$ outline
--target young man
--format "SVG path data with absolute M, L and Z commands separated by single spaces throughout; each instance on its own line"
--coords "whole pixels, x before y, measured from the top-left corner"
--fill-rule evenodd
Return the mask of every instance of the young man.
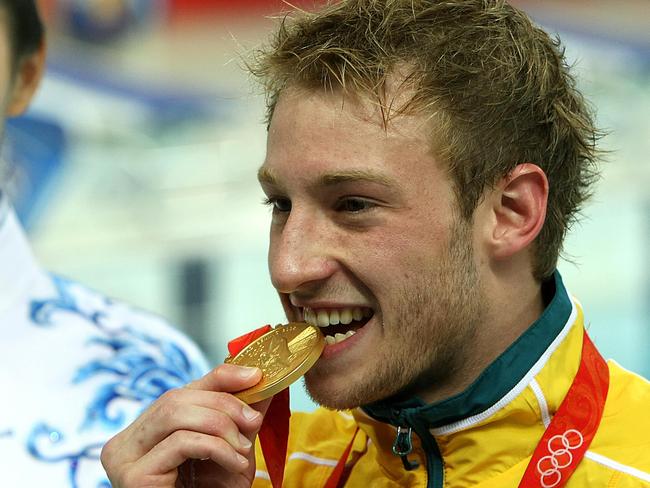
M 201 354 L 187 339 L 157 318 L 109 299 L 74 282 L 46 273 L 34 259 L 19 223 L 5 196 L 0 182 L 0 359 L 0 386 L 3 392 L 0 407 L 0 456 L 3 473 L 2 487 L 90 487 L 107 486 L 108 482 L 99 460 L 99 450 L 106 440 L 123 428 L 159 395 L 169 388 L 180 386 L 208 371 Z M 4 127 L 5 116 L 18 115 L 24 111 L 39 83 L 43 69 L 45 48 L 42 26 L 34 2 L 30 0 L 0 0 L 0 126 Z
M 646 381 L 601 358 L 585 334 L 582 308 L 566 291 L 556 267 L 563 240 L 596 175 L 598 132 L 568 70 L 560 46 L 521 12 L 498 0 L 347 0 L 282 23 L 269 49 L 261 53 L 253 69 L 268 91 L 268 151 L 258 177 L 273 209 L 268 266 L 289 320 L 316 323 L 328 338 L 324 353 L 305 377 L 308 392 L 328 409 L 292 416 L 284 486 L 571 487 L 602 486 L 635 487 L 650 485 L 650 387 Z M 229 393 L 255 385 L 261 373 L 224 365 L 183 389 L 167 394 L 105 447 L 102 458 L 114 487 L 270 486 L 269 476 L 260 454 L 251 448 L 269 403 L 246 407 Z

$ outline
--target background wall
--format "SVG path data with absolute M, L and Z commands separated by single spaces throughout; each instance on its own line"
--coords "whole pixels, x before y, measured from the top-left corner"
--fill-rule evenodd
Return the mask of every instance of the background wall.
M 226 340 L 262 324 L 283 322 L 283 314 L 269 282 L 266 261 L 268 214 L 254 175 L 264 156 L 263 100 L 253 93 L 237 55 L 260 43 L 274 23 L 268 16 L 280 4 L 262 1 L 72 1 L 44 1 L 50 32 L 50 61 L 47 77 L 30 114 L 10 127 L 3 157 L 20 163 L 14 173 L 14 194 L 40 260 L 54 271 L 168 317 L 196 338 L 215 364 L 223 360 Z M 580 85 L 597 109 L 600 123 L 610 133 L 603 143 L 610 153 L 597 194 L 567 241 L 566 252 L 573 260 L 560 265 L 569 289 L 583 301 L 594 339 L 607 356 L 650 377 L 650 265 L 647 251 L 650 243 L 650 121 L 650 35 L 647 29 L 647 1 L 592 2 L 516 2 L 549 30 L 560 33 L 577 68 Z M 303 395 L 294 396 L 294 407 L 312 408 Z

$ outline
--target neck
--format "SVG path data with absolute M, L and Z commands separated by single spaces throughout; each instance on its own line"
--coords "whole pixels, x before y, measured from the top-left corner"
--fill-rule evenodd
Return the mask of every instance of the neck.
M 483 316 L 472 339 L 463 349 L 454 366 L 436 381 L 435 387 L 420 388 L 416 394 L 427 403 L 435 403 L 451 397 L 467 389 L 491 363 L 521 336 L 541 315 L 545 307 L 541 284 L 531 277 L 527 279 L 502 281 L 492 279 L 484 288 L 486 300 L 483 305 Z

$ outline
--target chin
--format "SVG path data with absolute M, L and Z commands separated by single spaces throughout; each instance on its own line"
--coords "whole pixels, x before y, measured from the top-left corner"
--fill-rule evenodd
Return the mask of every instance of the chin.
M 314 389 L 306 385 L 306 390 L 310 398 L 316 403 L 321 406 L 331 410 L 352 410 L 364 404 L 366 402 L 361 402 L 356 398 L 352 397 L 348 394 L 343 395 L 335 394 L 318 389 Z
M 351 410 L 367 404 L 375 402 L 391 396 L 394 392 L 388 391 L 382 391 L 374 388 L 370 385 L 352 381 L 350 381 L 348 377 L 343 385 L 343 382 L 332 381 L 331 377 L 325 377 L 319 376 L 311 371 L 305 376 L 305 388 L 309 396 L 316 403 L 331 410 Z

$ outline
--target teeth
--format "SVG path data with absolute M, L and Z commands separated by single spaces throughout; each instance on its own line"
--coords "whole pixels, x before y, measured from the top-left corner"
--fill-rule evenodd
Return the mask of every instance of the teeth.
M 359 307 L 329 310 L 320 310 L 316 311 L 306 306 L 303 310 L 303 318 L 305 322 L 322 327 L 328 327 L 329 325 L 346 324 L 344 325 L 350 324 L 353 320 L 360 321 L 365 318 L 369 318 L 373 313 L 372 309 Z
M 371 309 L 358 307 L 332 310 L 320 310 L 316 311 L 306 306 L 303 310 L 303 317 L 306 322 L 326 329 L 329 325 L 346 324 L 350 324 L 353 320 L 358 321 L 370 317 L 373 313 Z M 344 341 L 356 333 L 354 330 L 350 330 L 344 334 L 338 333 L 332 335 L 325 334 L 325 340 L 327 345 L 333 345 Z
M 323 311 L 319 311 L 317 315 L 317 325 L 320 327 L 326 327 L 330 325 L 329 317 L 327 312 Z
M 303 314 L 305 322 L 309 323 L 313 325 L 317 325 L 317 324 L 313 310 L 306 308 L 305 308 L 303 312 Z
M 343 324 L 350 324 L 352 321 L 352 311 L 349 309 L 345 309 L 340 312 L 340 323 Z
M 372 316 L 372 309 L 358 307 L 333 310 L 320 310 L 316 311 L 308 307 L 305 307 L 302 312 L 303 318 L 307 323 L 321 327 L 326 327 L 330 325 L 344 324 L 346 325 L 350 323 L 354 320 L 359 321 Z
M 336 325 L 340 323 L 339 312 L 336 310 L 332 310 L 329 315 L 329 323 L 332 325 Z
M 363 316 L 362 310 L 360 308 L 356 308 L 354 309 L 353 310 L 353 317 L 355 321 L 359 321 L 362 320 Z
M 344 341 L 356 333 L 352 329 L 345 334 L 337 333 L 333 336 L 330 335 L 326 335 L 325 338 L 326 343 L 329 345 L 337 344 Z

